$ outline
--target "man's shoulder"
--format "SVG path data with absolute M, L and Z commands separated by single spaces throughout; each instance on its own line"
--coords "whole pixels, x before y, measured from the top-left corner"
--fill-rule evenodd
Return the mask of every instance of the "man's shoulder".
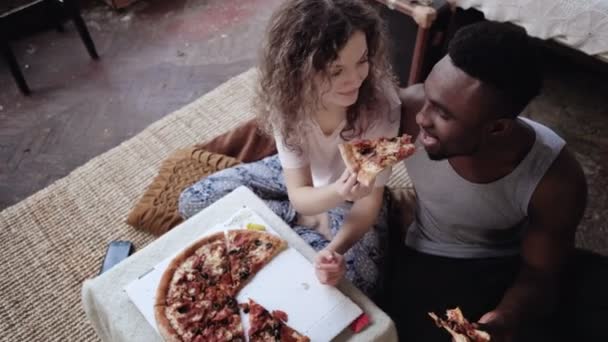
M 565 145 L 565 140 L 554 130 L 548 126 L 542 123 L 531 118 L 522 116 L 518 116 L 519 121 L 524 123 L 530 127 L 535 131 L 538 139 L 540 134 L 540 137 L 543 142 L 549 142 L 553 145 L 560 147 L 560 148 Z
M 537 210 L 554 210 L 560 207 L 567 211 L 575 207 L 586 206 L 587 188 L 587 181 L 581 165 L 574 155 L 566 146 L 561 151 L 543 177 L 540 182 L 534 193 L 530 204 Z
M 401 105 L 401 100 L 399 94 L 400 87 L 398 88 L 397 84 L 388 80 L 383 82 L 382 82 L 380 86 L 380 90 L 378 95 L 381 101 L 385 103 L 388 107 L 390 109 Z
M 418 127 L 415 121 L 416 114 L 421 110 L 424 105 L 425 99 L 425 95 L 423 85 L 421 84 L 415 84 L 408 87 L 399 89 L 399 97 L 402 103 L 401 114 L 401 124 L 400 133 L 407 133 L 415 137 L 418 133 Z
M 554 183 L 562 184 L 565 186 L 579 187 L 586 186 L 586 179 L 581 165 L 577 159 L 567 146 L 564 146 L 551 166 L 545 175 L 544 180 Z

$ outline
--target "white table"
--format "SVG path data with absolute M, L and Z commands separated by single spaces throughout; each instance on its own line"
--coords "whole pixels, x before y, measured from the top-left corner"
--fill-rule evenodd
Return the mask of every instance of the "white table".
M 186 243 L 194 240 L 200 237 L 201 227 L 212 227 L 229 219 L 233 213 L 244 206 L 251 208 L 266 221 L 286 240 L 309 260 L 313 259 L 316 252 L 283 221 L 270 210 L 258 197 L 245 187 L 241 187 L 175 228 L 102 275 L 84 282 L 82 290 L 83 306 L 90 321 L 97 333 L 103 341 L 162 341 L 158 335 L 128 298 L 123 288 L 129 283 L 172 254 Z M 361 292 L 345 280 L 338 288 L 348 296 L 370 316 L 372 324 L 360 333 L 354 334 L 348 329 L 342 332 L 334 341 L 398 341 L 397 334 L 392 320 Z

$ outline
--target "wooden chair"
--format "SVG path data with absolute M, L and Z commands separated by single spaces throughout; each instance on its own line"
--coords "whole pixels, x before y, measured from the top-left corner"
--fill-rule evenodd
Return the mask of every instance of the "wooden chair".
M 52 17 L 55 26 L 59 31 L 63 31 L 62 22 L 65 18 L 72 20 L 90 56 L 95 60 L 99 58 L 93 41 L 89 33 L 85 23 L 80 13 L 80 9 L 74 0 L 29 0 L 16 7 L 5 9 L 5 13 L 0 13 L 0 49 L 3 57 L 9 66 L 11 72 L 21 92 L 26 95 L 30 95 L 30 88 L 29 88 L 10 45 L 10 41 L 23 34 L 16 28 L 24 26 L 20 19 L 36 11 L 43 11 Z
M 400 63 L 405 63 L 410 62 L 408 70 L 401 70 L 406 73 L 398 75 L 404 82 L 403 86 L 410 85 L 421 82 L 425 79 L 430 68 L 434 63 L 438 53 L 441 54 L 441 47 L 444 42 L 446 27 L 451 16 L 450 12 L 450 8 L 445 0 L 374 0 L 378 3 L 382 4 L 390 11 L 398 12 L 404 15 L 415 23 L 415 33 L 413 39 L 413 45 L 409 40 L 406 46 L 395 46 L 396 49 L 403 49 L 412 51 L 411 55 L 401 50 L 402 55 L 409 55 L 405 60 L 401 59 Z M 399 36 L 410 37 L 409 32 L 395 32 Z M 408 25 L 407 30 L 412 30 Z

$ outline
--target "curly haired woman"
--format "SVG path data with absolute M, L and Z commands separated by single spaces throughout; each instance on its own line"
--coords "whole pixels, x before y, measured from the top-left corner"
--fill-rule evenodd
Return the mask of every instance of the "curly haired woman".
M 261 59 L 259 86 L 256 101 L 259 124 L 276 139 L 278 154 L 259 161 L 220 171 L 185 190 L 180 197 L 180 212 L 186 219 L 241 185 L 249 187 L 318 252 L 315 262 L 317 276 L 322 283 L 334 285 L 344 276 L 373 299 L 378 293 L 384 267 L 387 239 L 387 210 L 384 187 L 390 175 L 390 169 L 380 174 L 369 187 L 356 182 L 356 170 L 349 171 L 343 163 L 338 147 L 340 143 L 357 138 L 372 138 L 397 136 L 401 107 L 396 85 L 387 60 L 383 24 L 377 12 L 362 0 L 289 0 L 271 18 Z

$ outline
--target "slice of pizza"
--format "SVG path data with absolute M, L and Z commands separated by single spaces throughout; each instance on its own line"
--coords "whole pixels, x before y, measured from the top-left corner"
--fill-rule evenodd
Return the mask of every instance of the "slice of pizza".
M 365 186 L 369 186 L 377 176 L 381 172 L 388 167 L 390 167 L 410 156 L 415 152 L 415 145 L 411 143 L 411 136 L 404 134 L 404 135 L 391 138 L 365 139 L 354 140 L 350 142 L 341 144 L 338 146 L 342 157 L 346 165 L 349 170 L 357 171 L 357 181 Z
M 207 323 L 200 335 L 196 336 L 193 342 L 221 342 L 226 341 L 241 342 L 245 342 L 245 337 L 240 317 L 236 300 L 231 297 L 225 304 L 224 306 L 214 312 L 214 314 Z
M 281 311 L 273 311 L 274 315 L 270 314 L 265 308 L 251 299 L 249 299 L 248 307 L 250 327 L 248 334 L 250 342 L 308 342 L 311 340 L 306 336 L 289 327 L 283 319 L 287 320 L 287 315 Z
M 228 230 L 227 235 L 228 255 L 233 284 L 236 291 L 242 289 L 247 283 L 259 270 L 267 264 L 278 254 L 282 251 L 287 248 L 287 244 L 284 240 L 277 236 L 263 231 L 241 229 L 239 230 Z
M 465 318 L 459 307 L 446 311 L 446 319 L 440 318 L 434 313 L 430 312 L 428 313 L 438 327 L 446 329 L 452 336 L 455 342 L 486 342 L 491 340 L 491 336 L 486 332 L 478 329 Z
M 223 233 L 217 233 L 201 239 L 197 241 L 173 258 L 163 275 L 157 289 L 155 307 L 155 316 L 159 331 L 166 341 L 193 341 L 199 338 L 208 327 L 213 318 L 225 307 L 232 302 L 233 311 L 237 311 L 234 296 L 235 292 L 233 287 L 226 249 L 225 237 Z

